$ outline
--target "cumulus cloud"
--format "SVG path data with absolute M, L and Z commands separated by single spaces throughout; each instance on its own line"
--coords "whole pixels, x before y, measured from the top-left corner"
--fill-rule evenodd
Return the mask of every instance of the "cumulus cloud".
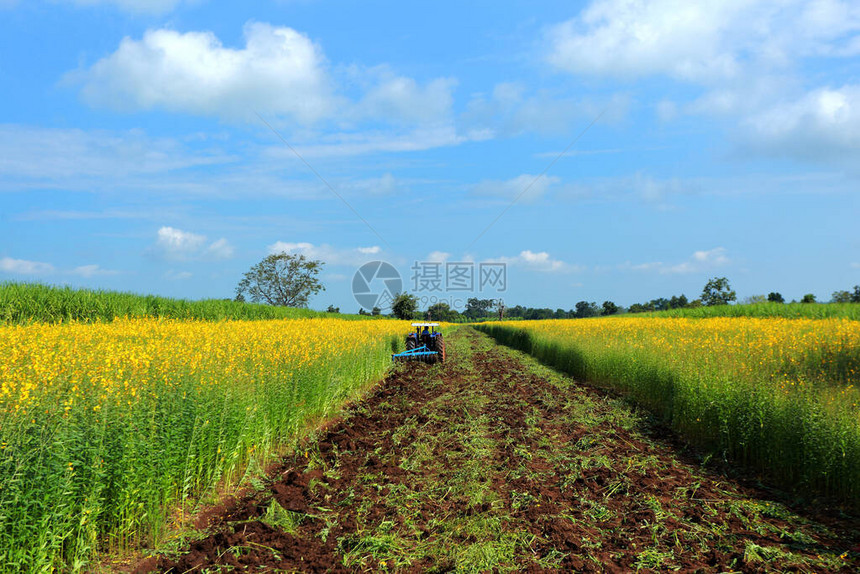
M 55 269 L 53 265 L 47 263 L 4 257 L 0 259 L 0 272 L 17 275 L 40 275 L 53 273 Z
M 366 262 L 378 260 L 382 249 L 378 246 L 373 246 L 341 249 L 326 244 L 316 245 L 305 242 L 287 242 L 279 241 L 267 247 L 270 254 L 285 253 L 303 255 L 310 259 L 320 260 L 331 265 L 360 265 Z
M 724 247 L 719 247 L 709 250 L 695 251 L 690 258 L 683 262 L 672 264 L 661 262 L 653 262 L 638 264 L 627 263 L 620 265 L 618 269 L 647 272 L 656 272 L 662 274 L 688 274 L 709 271 L 726 265 L 731 262 Z
M 847 85 L 840 88 L 825 88 L 814 90 L 795 100 L 773 106 L 752 115 L 744 121 L 745 134 L 751 146 L 764 152 L 805 157 L 827 157 L 860 151 L 860 85 Z
M 571 73 L 633 78 L 654 75 L 666 75 L 677 79 L 707 84 L 736 78 L 751 66 L 788 66 L 793 57 L 820 55 L 855 55 L 860 52 L 860 44 L 855 35 L 860 29 L 860 5 L 849 0 L 785 0 L 781 1 L 735 0 L 712 2 L 704 0 L 595 0 L 578 17 L 551 28 L 548 32 L 548 61 L 557 68 Z
M 436 127 L 451 125 L 452 118 L 453 92 L 457 82 L 451 78 L 436 78 L 422 84 L 412 78 L 397 74 L 386 65 L 367 68 L 347 67 L 344 74 L 333 73 L 321 47 L 304 34 L 291 28 L 252 21 L 244 27 L 245 46 L 236 48 L 225 46 L 214 33 L 207 31 L 180 32 L 169 29 L 147 30 L 141 39 L 124 38 L 115 52 L 90 66 L 68 74 L 65 81 L 81 86 L 81 97 L 92 106 L 127 111 L 162 109 L 173 112 L 215 116 L 232 121 L 258 121 L 255 112 L 297 122 L 306 126 L 331 119 L 345 126 L 364 121 L 381 121 L 398 125 Z M 352 99 L 340 94 L 348 85 L 358 85 L 360 93 Z M 340 83 L 334 77 L 344 75 L 346 82 Z
M 157 253 L 168 259 L 185 260 L 189 259 L 202 258 L 227 259 L 233 256 L 234 249 L 225 238 L 220 238 L 207 246 L 207 236 L 201 235 L 167 226 L 158 229 L 155 247 Z
M 582 267 L 568 264 L 552 257 L 546 252 L 534 252 L 530 250 L 525 250 L 515 257 L 500 257 L 490 260 L 490 262 L 497 262 L 506 263 L 507 265 L 523 267 L 534 271 L 547 272 L 580 271 Z
M 287 27 L 277 27 L 262 23 L 249 23 L 244 28 L 245 46 L 239 49 L 225 47 L 212 32 L 179 32 L 167 29 L 148 30 L 140 40 L 125 37 L 116 52 L 102 59 L 89 68 L 72 73 L 68 79 L 82 83 L 81 96 L 92 106 L 132 111 L 160 108 L 170 111 L 219 116 L 234 120 L 253 118 L 255 111 L 289 117 L 301 123 L 312 123 L 331 113 L 336 103 L 322 50 L 305 35 Z
M 453 103 L 453 90 L 458 83 L 452 78 L 436 78 L 422 86 L 415 79 L 396 74 L 385 65 L 353 73 L 365 76 L 359 80 L 363 83 L 366 91 L 351 113 L 358 118 L 385 119 L 410 124 L 433 124 L 450 120 Z

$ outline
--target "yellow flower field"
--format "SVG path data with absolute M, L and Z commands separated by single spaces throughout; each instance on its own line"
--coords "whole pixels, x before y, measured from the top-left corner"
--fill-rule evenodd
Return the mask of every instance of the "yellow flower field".
M 261 465 L 278 448 L 295 437 L 308 421 L 327 415 L 365 385 L 380 378 L 390 363 L 392 348 L 407 332 L 409 323 L 389 320 L 349 321 L 336 319 L 206 322 L 147 319 L 119 319 L 111 323 L 10 326 L 0 327 L 0 498 L 0 563 L 4 568 L 81 570 L 97 545 L 126 546 L 141 537 L 150 540 L 158 537 L 172 506 L 240 473 L 252 458 Z
M 837 497 L 857 506 L 860 495 L 860 322 L 846 319 L 807 319 L 724 317 L 699 319 L 619 316 L 591 319 L 488 323 L 478 326 L 500 341 L 529 352 L 541 360 L 586 381 L 616 389 L 652 411 L 694 443 L 737 461 L 787 487 Z

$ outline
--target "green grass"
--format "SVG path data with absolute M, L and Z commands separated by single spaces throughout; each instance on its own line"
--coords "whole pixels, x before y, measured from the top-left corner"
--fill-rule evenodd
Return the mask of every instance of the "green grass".
M 0 323 L 11 324 L 26 324 L 38 322 L 55 323 L 75 321 L 82 322 L 94 322 L 111 321 L 118 317 L 143 317 L 202 320 L 258 320 L 327 317 L 363 319 L 367 316 L 333 314 L 303 309 L 237 302 L 229 300 L 205 300 L 195 301 L 129 293 L 59 287 L 40 284 L 7 282 L 0 284 Z
M 810 304 L 798 303 L 778 303 L 766 302 L 764 303 L 709 306 L 632 314 L 637 317 L 671 317 L 694 318 L 729 317 L 756 317 L 767 318 L 771 317 L 820 319 L 829 318 L 842 318 L 854 320 L 860 320 L 860 303 L 814 303 Z

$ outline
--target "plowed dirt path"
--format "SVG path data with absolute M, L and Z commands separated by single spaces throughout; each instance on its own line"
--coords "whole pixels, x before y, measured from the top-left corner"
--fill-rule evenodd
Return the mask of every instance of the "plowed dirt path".
M 310 438 L 298 452 L 282 461 L 261 489 L 203 514 L 199 539 L 177 553 L 155 556 L 138 565 L 137 572 L 182 572 L 529 571 L 590 572 L 673 571 L 689 572 L 762 571 L 852 572 L 860 570 L 856 524 L 848 518 L 828 520 L 827 525 L 799 517 L 781 505 L 678 457 L 670 443 L 655 438 L 647 419 L 616 399 L 579 385 L 515 351 L 500 347 L 471 329 L 461 328 L 449 340 L 449 360 L 443 365 L 408 364 L 398 368 L 370 397 L 349 409 L 345 417 Z

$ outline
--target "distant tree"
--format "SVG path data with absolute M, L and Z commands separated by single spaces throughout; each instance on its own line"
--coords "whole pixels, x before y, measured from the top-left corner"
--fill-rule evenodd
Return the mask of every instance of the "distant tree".
M 425 318 L 428 320 L 448 322 L 456 322 L 460 314 L 457 310 L 451 309 L 448 303 L 444 302 L 437 302 L 428 308 L 425 314 Z
M 602 305 L 602 315 L 613 315 L 619 313 L 620 309 L 614 302 L 610 301 L 604 301 Z
M 808 293 L 810 294 L 805 294 L 802 298 L 800 302 L 803 303 L 816 303 L 816 297 L 814 294 Z
M 683 308 L 687 306 L 689 302 L 685 295 L 681 294 L 683 295 L 677 296 L 672 296 L 669 302 L 669 308 L 674 309 Z
M 746 297 L 743 301 L 744 304 L 754 304 L 763 303 L 767 301 L 767 297 L 764 295 L 753 295 Z
M 331 313 L 340 313 L 340 311 L 339 307 L 336 307 L 330 304 L 326 310 L 326 312 Z
M 309 298 L 325 288 L 317 277 L 324 265 L 323 261 L 307 259 L 304 255 L 281 252 L 268 256 L 245 273 L 236 290 L 237 297 L 247 294 L 251 301 L 265 303 L 278 306 L 299 307 L 307 307 Z
M 495 302 L 495 306 L 498 313 L 498 317 L 501 322 L 504 318 L 506 308 L 503 300 L 501 298 Z
M 646 312 L 648 309 L 644 306 L 643 305 L 638 303 L 634 303 L 628 308 L 628 312 L 631 313 L 639 313 Z
M 837 291 L 832 294 L 832 301 L 835 303 L 850 303 L 852 300 L 852 293 L 846 290 L 840 290 L 842 291 Z
M 854 290 L 851 297 L 851 302 L 854 303 L 860 303 L 860 285 L 854 285 Z
M 687 306 L 687 308 L 698 308 L 703 306 L 703 301 L 700 299 L 696 299 L 694 300 L 689 302 Z
M 233 300 L 236 302 L 243 303 L 245 302 L 245 298 L 243 294 L 241 293 L 237 293 L 237 294 Z
M 778 292 L 770 292 L 767 297 L 767 301 L 771 302 L 780 303 L 785 303 L 784 297 Z
M 601 313 L 596 303 L 584 301 L 576 302 L 575 310 L 576 308 L 575 315 L 576 318 L 585 318 L 597 316 Z
M 703 290 L 701 297 L 703 303 L 708 306 L 720 305 L 724 305 L 737 300 L 736 292 L 731 289 L 729 281 L 726 277 L 711 278 L 706 284 Z
M 397 295 L 392 304 L 392 312 L 398 319 L 409 320 L 414 318 L 418 305 L 418 301 L 416 296 L 404 292 Z
M 359 309 L 358 314 L 362 316 L 365 316 L 370 314 L 366 311 L 365 311 L 363 307 Z
M 463 314 L 472 320 L 485 317 L 489 315 L 494 306 L 495 300 L 489 299 L 469 298 L 466 303 L 466 307 Z
M 560 308 L 558 308 L 555 312 L 553 316 L 553 318 L 558 319 L 563 319 L 567 318 L 567 313 L 564 309 Z
M 379 316 L 381 313 L 381 309 L 378 307 L 374 306 L 371 311 L 371 315 L 374 316 Z

